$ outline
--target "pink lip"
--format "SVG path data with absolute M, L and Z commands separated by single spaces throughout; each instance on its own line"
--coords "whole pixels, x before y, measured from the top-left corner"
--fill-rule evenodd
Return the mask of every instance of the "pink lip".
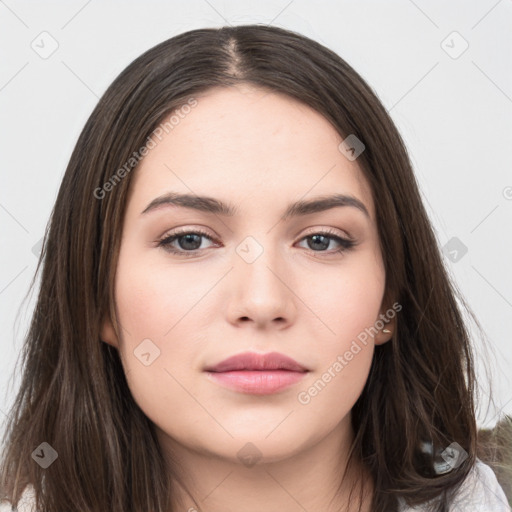
M 249 371 L 239 370 L 241 371 L 217 372 L 209 372 L 209 377 L 222 385 L 235 389 L 241 392 L 253 394 L 264 395 L 271 394 L 286 388 L 299 381 L 308 372 L 298 372 L 286 370 L 260 371 Z
M 274 393 L 290 386 L 302 379 L 309 370 L 287 356 L 275 352 L 267 354 L 260 354 L 248 352 L 228 358 L 214 366 L 205 368 L 208 373 L 208 377 L 227 387 L 246 393 L 264 395 Z

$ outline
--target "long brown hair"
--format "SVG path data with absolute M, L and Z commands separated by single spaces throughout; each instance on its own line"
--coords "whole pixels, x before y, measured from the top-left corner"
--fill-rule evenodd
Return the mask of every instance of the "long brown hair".
M 86 512 L 170 511 L 172 481 L 179 478 L 179 469 L 166 466 L 151 423 L 132 398 L 116 348 L 100 341 L 100 327 L 104 315 L 109 315 L 116 327 L 114 281 L 126 201 L 135 167 L 118 172 L 144 144 L 165 116 L 212 87 L 225 87 L 245 82 L 291 96 L 321 113 L 344 138 L 354 133 L 366 146 L 357 160 L 372 190 L 386 275 L 386 300 L 403 305 L 391 341 L 376 347 L 368 381 L 352 412 L 355 437 L 350 457 L 362 461 L 374 480 L 373 512 L 396 511 L 399 497 L 414 505 L 434 499 L 436 511 L 446 510 L 450 498 L 476 461 L 475 378 L 471 343 L 459 304 L 467 308 L 446 270 L 402 138 L 375 93 L 346 61 L 322 45 L 299 34 L 276 27 L 251 25 L 189 31 L 167 40 L 142 54 L 115 79 L 98 103 L 80 135 L 66 171 L 48 225 L 36 274 L 42 269 L 38 298 L 23 351 L 22 383 L 9 416 L 0 478 L 2 497 L 16 504 L 25 485 L 32 484 L 37 495 L 39 512 L 62 510 Z M 457 442 L 468 456 L 456 469 L 442 475 L 434 472 L 440 451 Z M 30 455 L 44 441 L 58 453 L 57 461 L 44 470 Z

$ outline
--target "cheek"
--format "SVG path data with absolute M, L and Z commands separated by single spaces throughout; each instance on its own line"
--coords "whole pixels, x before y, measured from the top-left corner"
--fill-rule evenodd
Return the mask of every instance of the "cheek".
M 361 334 L 362 339 L 367 329 L 374 326 L 379 314 L 384 293 L 385 279 L 383 264 L 371 251 L 361 251 L 357 256 L 353 255 L 340 264 L 338 268 L 325 268 L 315 274 L 315 280 L 303 289 L 305 303 L 311 306 L 311 310 L 316 313 L 320 321 L 321 335 L 326 353 L 332 356 L 329 347 L 335 350 L 342 350 L 347 343 Z
M 356 257 L 347 258 L 337 267 L 325 267 L 315 273 L 314 286 L 303 286 L 301 290 L 303 300 L 319 318 L 314 320 L 317 327 L 316 335 L 312 329 L 309 335 L 311 348 L 315 357 L 315 365 L 314 369 L 298 390 L 296 397 L 298 410 L 310 428 L 324 433 L 335 427 L 350 411 L 362 392 L 367 380 L 374 352 L 373 329 L 379 317 L 385 282 L 384 269 L 380 259 L 375 257 L 375 253 L 369 250 L 359 252 Z
M 125 332 L 133 342 L 147 338 L 168 342 L 172 339 L 174 332 L 179 329 L 181 324 L 187 322 L 187 316 L 211 285 L 207 280 L 198 279 L 197 273 L 176 267 L 167 266 L 161 258 L 155 263 L 148 255 L 136 250 L 131 250 L 128 245 L 121 254 L 118 266 L 116 285 L 116 301 L 119 313 Z
M 184 393 L 177 382 L 183 382 L 193 364 L 192 357 L 194 343 L 190 341 L 191 326 L 189 321 L 192 316 L 188 314 L 197 300 L 198 292 L 193 290 L 194 281 L 179 272 L 170 272 L 143 262 L 143 258 L 125 248 L 119 259 L 116 281 L 116 304 L 122 339 L 119 343 L 119 351 L 127 381 L 134 399 L 154 422 L 161 410 L 166 410 L 161 404 L 170 403 Z
M 374 343 L 371 335 L 380 303 L 376 297 L 359 290 L 350 296 L 350 304 L 347 297 L 336 297 L 337 306 L 328 311 L 326 304 L 323 311 L 328 313 L 324 320 L 336 334 L 328 334 L 317 339 L 315 350 L 317 361 L 315 369 L 297 397 L 299 403 L 318 410 L 332 411 L 329 417 L 334 423 L 340 420 L 339 416 L 348 413 L 361 393 L 366 382 L 374 353 Z
M 328 408 L 330 403 L 336 403 L 340 410 L 348 411 L 356 401 L 365 385 L 371 364 L 374 351 L 374 342 L 372 337 L 375 333 L 376 322 L 379 316 L 385 283 L 383 265 L 369 250 L 340 268 L 339 272 L 331 272 L 316 282 L 324 286 L 315 286 L 313 291 L 307 297 L 312 310 L 317 311 L 324 327 L 322 335 L 317 337 L 316 345 L 317 365 L 308 385 L 313 382 L 312 386 L 302 388 L 304 399 L 299 396 L 299 403 L 317 402 L 315 407 Z

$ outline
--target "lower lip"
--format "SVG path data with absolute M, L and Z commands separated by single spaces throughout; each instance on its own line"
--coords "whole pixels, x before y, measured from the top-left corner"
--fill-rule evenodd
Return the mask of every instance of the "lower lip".
M 274 370 L 270 371 L 238 371 L 216 372 L 207 372 L 210 378 L 225 386 L 236 390 L 240 392 L 261 395 L 266 395 L 278 392 L 296 383 L 302 379 L 307 372 L 300 372 L 284 370 Z

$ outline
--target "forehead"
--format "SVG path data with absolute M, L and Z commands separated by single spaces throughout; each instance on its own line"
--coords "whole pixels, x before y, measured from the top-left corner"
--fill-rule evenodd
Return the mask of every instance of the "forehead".
M 140 207 L 158 195 L 170 191 L 207 195 L 244 205 L 255 199 L 257 207 L 271 208 L 275 205 L 312 196 L 336 193 L 353 195 L 360 198 L 374 219 L 374 210 L 369 187 L 356 161 L 349 161 L 337 148 L 343 139 L 329 122 L 318 112 L 286 95 L 244 84 L 236 87 L 215 88 L 195 97 L 197 105 L 174 117 L 175 123 L 158 139 L 154 137 L 156 144 L 142 160 L 133 176 L 131 200 Z

